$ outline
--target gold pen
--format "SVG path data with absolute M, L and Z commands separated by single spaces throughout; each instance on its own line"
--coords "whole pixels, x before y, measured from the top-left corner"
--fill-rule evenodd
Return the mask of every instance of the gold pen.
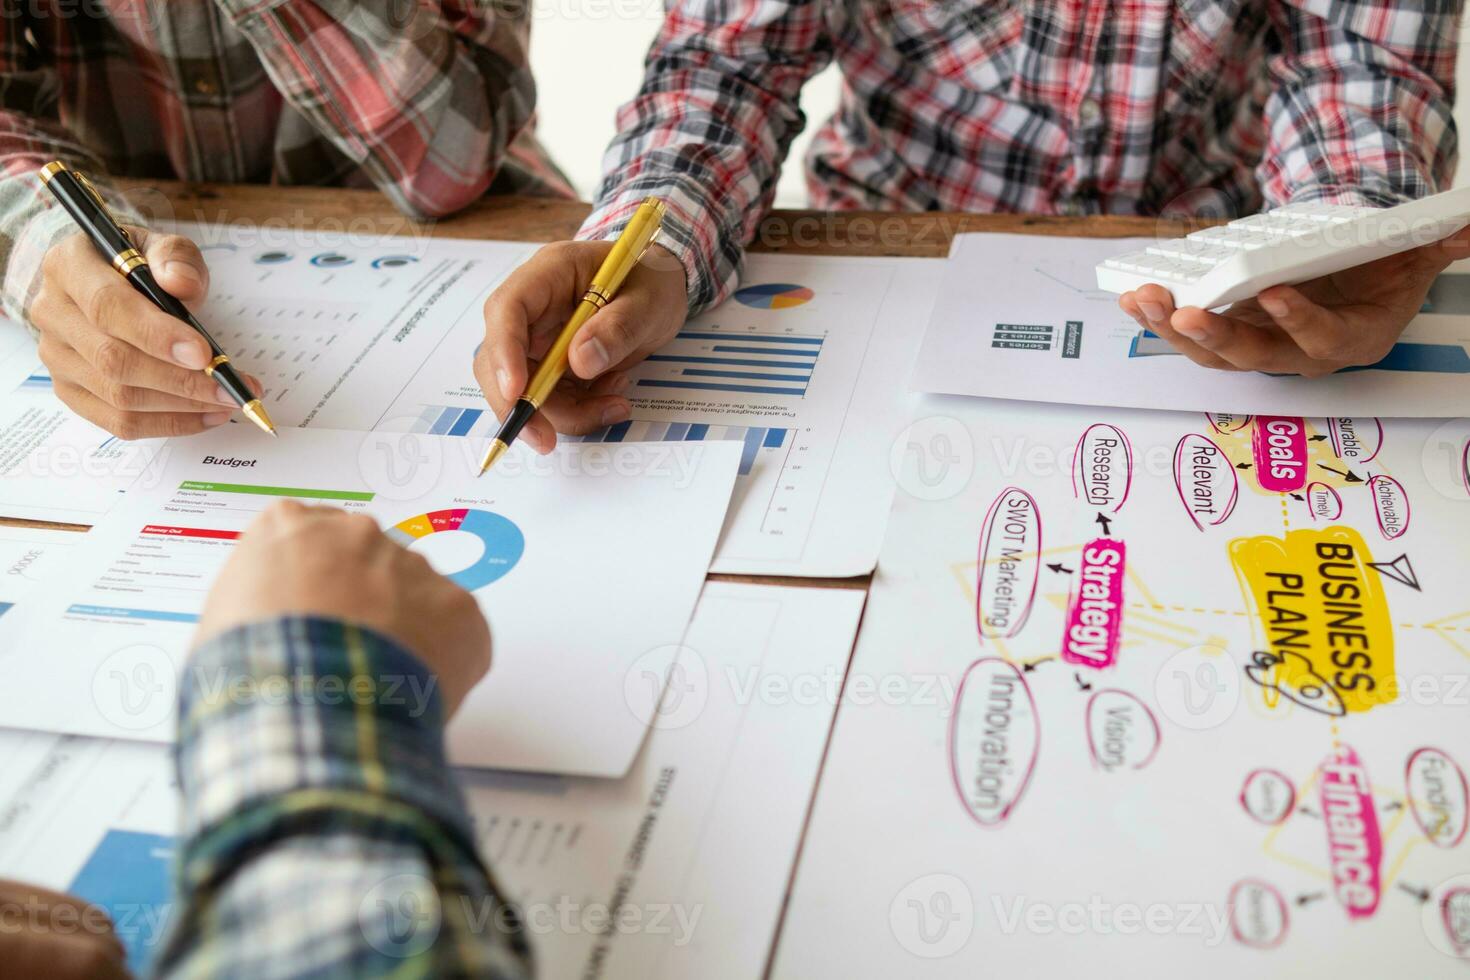
M 102 257 L 139 292 L 165 313 L 181 320 L 199 334 L 209 347 L 211 359 L 202 370 L 234 400 L 248 418 L 264 431 L 275 436 L 275 427 L 264 406 L 233 367 L 229 358 L 185 305 L 158 285 L 146 259 L 135 246 L 127 232 L 112 217 L 96 188 L 82 172 L 70 169 L 59 160 L 45 165 L 40 171 L 40 180 L 89 238 Z
M 479 472 L 482 476 L 508 449 L 510 445 L 555 388 L 567 370 L 570 346 L 577 333 L 590 317 L 610 302 L 658 234 L 666 209 L 662 200 L 651 196 L 642 203 L 597 271 L 575 310 L 563 328 L 519 399 L 508 414 L 483 458 Z

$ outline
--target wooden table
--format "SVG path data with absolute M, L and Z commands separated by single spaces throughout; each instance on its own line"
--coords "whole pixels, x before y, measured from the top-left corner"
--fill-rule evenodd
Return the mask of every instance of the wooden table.
M 211 224 L 246 224 L 278 229 L 311 229 L 367 235 L 434 235 L 452 238 L 543 242 L 571 238 L 591 208 L 585 203 L 525 197 L 487 198 L 453 218 L 436 222 L 418 222 L 402 217 L 381 194 L 369 190 L 192 184 L 170 182 L 124 181 L 130 197 L 155 220 L 183 220 Z M 1112 217 L 1075 218 L 947 213 L 820 212 L 777 210 L 762 225 L 752 251 L 781 254 L 945 258 L 955 233 L 982 232 L 1123 237 L 1185 230 L 1150 218 Z M 712 578 L 865 588 L 869 577 L 847 580 L 801 580 L 719 575 Z M 87 527 L 0 517 L 0 524 L 84 531 Z

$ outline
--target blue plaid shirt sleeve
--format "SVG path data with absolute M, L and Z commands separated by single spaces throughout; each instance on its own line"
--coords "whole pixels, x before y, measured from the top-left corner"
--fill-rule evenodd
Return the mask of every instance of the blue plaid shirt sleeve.
M 287 618 L 242 627 L 208 642 L 195 653 L 182 684 L 177 762 L 183 802 L 176 911 L 154 971 L 158 977 L 476 976 L 511 980 L 531 975 L 531 959 L 519 918 L 476 853 L 468 814 L 444 756 L 441 702 L 433 676 L 415 656 L 371 630 L 327 619 Z

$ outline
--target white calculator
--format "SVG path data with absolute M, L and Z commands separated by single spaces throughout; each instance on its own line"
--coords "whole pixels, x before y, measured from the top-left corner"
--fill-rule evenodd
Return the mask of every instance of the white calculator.
M 1270 286 L 1303 282 L 1446 238 L 1470 224 L 1470 187 L 1464 187 L 1387 209 L 1308 203 L 1287 206 L 1173 239 L 1165 239 L 1140 251 L 1108 259 L 1096 267 L 1098 288 L 1120 294 L 1152 282 L 1169 289 L 1177 307 L 1215 308 L 1253 296 Z

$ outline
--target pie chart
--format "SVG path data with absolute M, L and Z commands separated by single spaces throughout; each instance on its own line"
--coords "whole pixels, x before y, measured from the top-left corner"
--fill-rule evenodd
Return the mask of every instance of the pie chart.
M 435 533 L 456 531 L 466 533 L 479 539 L 484 547 L 480 557 L 468 566 L 446 576 L 467 591 L 474 591 L 493 583 L 511 571 L 521 558 L 525 545 L 524 535 L 516 524 L 495 512 L 476 509 L 456 508 L 423 513 L 399 522 L 386 532 L 391 539 L 406 547 L 419 539 Z
M 787 309 L 803 305 L 814 298 L 814 290 L 797 284 L 783 283 L 749 285 L 735 292 L 734 298 L 744 306 L 761 309 Z

